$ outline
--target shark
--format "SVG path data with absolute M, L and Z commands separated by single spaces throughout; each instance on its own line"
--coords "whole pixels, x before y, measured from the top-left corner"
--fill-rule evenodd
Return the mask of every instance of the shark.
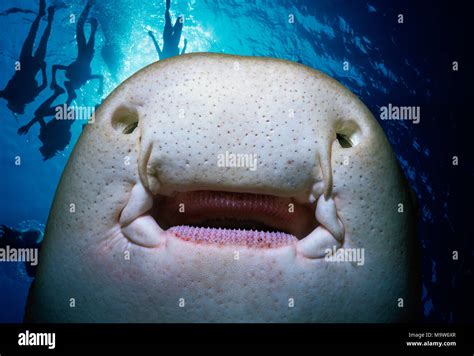
M 119 85 L 95 111 L 95 121 L 86 126 L 67 163 L 52 206 L 39 259 L 38 273 L 30 291 L 24 320 L 31 322 L 87 323 L 246 322 L 389 323 L 416 319 L 420 301 L 420 282 L 416 227 L 416 200 L 380 125 L 362 101 L 341 83 L 321 72 L 298 63 L 278 59 L 207 53 L 193 53 L 162 60 L 145 67 Z

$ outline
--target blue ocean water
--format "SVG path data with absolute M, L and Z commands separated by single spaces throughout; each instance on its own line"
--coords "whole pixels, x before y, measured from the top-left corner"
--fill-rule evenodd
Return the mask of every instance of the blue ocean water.
M 183 14 L 184 23 L 180 46 L 187 40 L 186 52 L 214 52 L 243 55 L 268 56 L 297 61 L 331 75 L 344 84 L 360 97 L 377 117 L 382 105 L 416 105 L 421 107 L 421 119 L 419 125 L 408 121 L 380 121 L 397 155 L 399 162 L 419 200 L 420 206 L 419 238 L 422 247 L 423 293 L 423 316 L 428 321 L 453 321 L 459 318 L 446 287 L 456 288 L 456 267 L 451 266 L 445 252 L 451 242 L 444 240 L 445 233 L 454 233 L 450 188 L 439 169 L 439 160 L 444 157 L 438 144 L 443 127 L 438 114 L 440 94 L 437 84 L 436 56 L 439 51 L 439 10 L 423 2 L 415 6 L 411 1 L 391 2 L 360 1 L 242 0 L 172 0 L 171 5 L 172 19 Z M 16 116 L 7 108 L 5 100 L 0 98 L 0 169 L 0 223 L 19 229 L 44 228 L 62 171 L 82 129 L 80 121 L 72 123 L 70 143 L 52 158 L 44 160 L 40 151 L 39 124 L 22 137 L 16 131 L 34 117 L 34 111 L 52 93 L 48 86 L 26 109 L 24 114 Z M 159 59 L 147 32 L 153 30 L 160 44 L 165 10 L 164 1 L 118 0 L 113 1 L 97 0 L 90 12 L 99 22 L 91 72 L 104 75 L 104 94 L 97 96 L 97 82 L 91 80 L 77 92 L 76 105 L 97 105 L 121 82 L 138 70 Z M 4 88 L 13 74 L 23 42 L 38 10 L 38 0 L 2 0 L 0 4 L 0 76 L 0 88 Z M 51 65 L 56 64 L 70 64 L 76 56 L 76 23 L 70 21 L 72 17 L 78 18 L 86 2 L 81 0 L 47 0 L 47 6 L 55 5 L 56 11 L 46 56 L 48 80 L 51 81 Z M 20 322 L 31 280 L 20 263 L 1 263 L 0 268 L 0 322 Z M 45 15 L 40 24 L 37 43 L 47 23 Z M 399 14 L 404 14 L 404 23 L 397 23 Z

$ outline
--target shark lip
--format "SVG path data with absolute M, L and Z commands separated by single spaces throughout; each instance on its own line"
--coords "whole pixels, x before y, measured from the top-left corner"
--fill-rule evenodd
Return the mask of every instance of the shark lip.
M 317 226 L 317 222 L 314 216 L 314 206 L 297 202 L 292 198 L 287 198 L 268 195 L 219 191 L 189 191 L 178 193 L 172 197 L 162 196 L 156 196 L 151 213 L 161 228 L 184 240 L 199 243 L 226 245 L 243 245 L 251 247 L 279 247 L 295 243 L 313 231 Z
M 308 199 L 309 203 L 293 198 L 259 194 L 222 191 L 206 191 L 202 190 L 181 192 L 170 195 L 153 194 L 141 184 L 135 184 L 132 189 L 127 203 L 121 211 L 118 222 L 123 236 L 139 246 L 153 248 L 166 245 L 169 237 L 201 244 L 225 246 L 241 246 L 255 248 L 271 248 L 287 246 L 293 246 L 297 254 L 310 259 L 324 258 L 327 249 L 342 246 L 345 234 L 345 227 L 339 215 L 335 198 L 331 196 L 326 197 L 322 194 L 316 194 L 319 191 L 315 185 L 315 194 Z

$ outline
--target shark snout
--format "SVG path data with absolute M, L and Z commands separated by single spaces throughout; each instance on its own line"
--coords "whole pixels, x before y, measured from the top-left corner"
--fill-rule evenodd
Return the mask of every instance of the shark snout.
M 341 247 L 344 239 L 344 226 L 339 216 L 334 198 L 331 194 L 332 178 L 329 160 L 330 152 L 319 151 L 317 144 L 311 148 L 305 144 L 306 138 L 297 139 L 290 149 L 280 145 L 278 150 L 267 141 L 259 144 L 254 138 L 250 147 L 259 146 L 259 150 L 252 151 L 245 143 L 250 131 L 240 131 L 240 140 L 236 141 L 231 134 L 227 140 L 221 138 L 218 145 L 212 145 L 213 139 L 221 136 L 218 128 L 206 138 L 211 142 L 206 145 L 197 130 L 182 140 L 172 141 L 166 131 L 144 126 L 142 131 L 139 161 L 140 182 L 133 187 L 128 203 L 123 210 L 120 219 L 123 233 L 131 241 L 145 247 L 165 246 L 168 238 L 179 238 L 190 243 L 212 244 L 221 246 L 244 245 L 251 248 L 291 246 L 296 253 L 307 258 L 323 258 L 326 250 Z M 174 132 L 181 130 L 178 124 Z M 268 132 L 275 132 L 275 128 L 270 128 Z

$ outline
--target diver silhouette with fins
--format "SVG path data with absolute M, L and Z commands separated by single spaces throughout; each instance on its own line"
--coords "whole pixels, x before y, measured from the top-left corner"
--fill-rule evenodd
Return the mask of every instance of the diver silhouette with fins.
M 68 101 L 76 98 L 77 96 L 75 91 L 81 87 L 90 80 L 94 79 L 99 80 L 99 93 L 101 96 L 103 89 L 103 76 L 98 74 L 92 74 L 91 69 L 91 64 L 94 54 L 95 38 L 98 22 L 96 18 L 90 18 L 91 30 L 88 42 L 86 39 L 84 28 L 85 24 L 91 8 L 94 3 L 94 0 L 88 0 L 86 5 L 81 14 L 76 27 L 76 37 L 78 48 L 77 58 L 70 64 L 68 66 L 57 64 L 52 66 L 52 79 L 51 88 L 53 89 L 57 86 L 56 73 L 59 70 L 64 70 L 67 79 L 64 84 L 68 94 Z
M 43 127 L 45 126 L 44 118 L 46 117 L 55 116 L 56 112 L 56 106 L 52 105 L 55 100 L 62 94 L 66 91 L 58 85 L 56 85 L 53 95 L 52 95 L 42 103 L 34 113 L 34 118 L 29 122 L 23 126 L 18 129 L 18 134 L 22 135 L 26 134 L 33 125 L 37 122 Z
M 48 40 L 51 33 L 51 29 L 54 16 L 55 8 L 52 6 L 48 8 L 48 22 L 35 54 L 33 56 L 33 49 L 41 18 L 45 15 L 45 11 L 46 5 L 45 0 L 40 0 L 39 11 L 31 26 L 22 48 L 19 60 L 20 66 L 3 90 L 0 90 L 0 97 L 7 101 L 7 107 L 15 114 L 23 114 L 25 109 L 26 104 L 30 103 L 47 87 L 46 64 L 45 59 Z M 39 85 L 35 78 L 40 69 L 42 73 L 42 84 Z
M 39 149 L 43 157 L 43 160 L 47 160 L 54 157 L 56 154 L 65 149 L 70 142 L 72 136 L 71 131 L 71 127 L 74 121 L 73 119 L 56 119 L 57 106 L 53 106 L 54 101 L 66 91 L 58 85 L 56 85 L 54 93 L 36 110 L 34 118 L 27 124 L 21 127 L 17 132 L 21 135 L 26 134 L 33 125 L 37 122 L 40 124 L 40 132 L 38 136 L 43 145 Z M 66 107 L 69 107 L 73 99 L 69 96 L 66 103 Z M 48 123 L 44 119 L 47 117 L 53 117 Z
M 43 157 L 44 162 L 45 161 L 53 157 L 68 146 L 72 137 L 71 127 L 75 120 L 67 119 L 69 120 L 58 120 L 54 118 L 40 127 L 40 131 L 39 138 L 43 145 L 39 149 Z
M 18 230 L 8 227 L 5 225 L 0 225 L 0 248 L 4 249 L 8 246 L 11 248 L 21 249 L 28 248 L 40 248 L 43 240 L 43 232 L 38 229 L 22 230 Z M 36 273 L 37 265 L 33 266 L 30 262 L 25 262 L 26 271 L 29 277 L 34 277 Z
M 181 53 L 179 49 L 179 44 L 182 32 L 183 24 L 184 20 L 183 16 L 179 16 L 175 23 L 173 27 L 170 14 L 170 0 L 166 0 L 165 23 L 163 34 L 163 49 L 161 49 L 152 31 L 147 31 L 152 40 L 154 44 L 156 50 L 158 54 L 159 60 L 165 59 L 185 53 L 187 45 L 187 41 L 188 40 L 184 39 L 184 45 Z

